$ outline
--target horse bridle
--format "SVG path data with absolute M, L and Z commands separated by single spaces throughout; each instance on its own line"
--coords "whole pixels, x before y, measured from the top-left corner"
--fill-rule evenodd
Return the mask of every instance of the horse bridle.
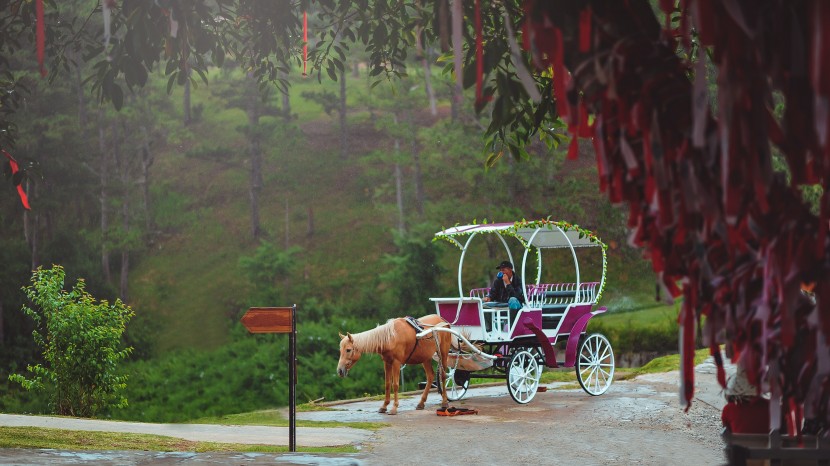
M 353 364 L 352 358 L 354 353 L 358 351 L 356 350 L 353 345 L 350 350 L 346 350 L 349 355 L 347 360 L 346 361 L 346 369 L 349 370 Z

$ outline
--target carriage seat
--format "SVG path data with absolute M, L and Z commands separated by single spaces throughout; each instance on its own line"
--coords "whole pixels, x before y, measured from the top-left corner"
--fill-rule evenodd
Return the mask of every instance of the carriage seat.
M 555 291 L 545 291 L 543 294 L 544 297 L 549 298 L 567 298 L 574 299 L 576 296 L 576 290 L 557 290 Z
M 492 302 L 484 302 L 483 305 L 484 308 L 506 308 L 508 307 L 508 303 L 500 302 L 494 302 L 490 301 Z

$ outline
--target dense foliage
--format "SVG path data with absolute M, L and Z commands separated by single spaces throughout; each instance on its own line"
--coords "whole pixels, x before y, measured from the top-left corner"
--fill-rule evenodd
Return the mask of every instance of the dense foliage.
M 84 282 L 80 280 L 68 291 L 64 289 L 65 273 L 62 267 L 56 265 L 50 269 L 38 268 L 32 275 L 31 284 L 24 291 L 34 307 L 24 306 L 23 311 L 35 321 L 34 340 L 43 353 L 44 363 L 29 365 L 30 378 L 12 373 L 10 380 L 20 383 L 25 389 L 46 393 L 56 414 L 89 417 L 114 407 L 119 408 L 127 405 L 127 399 L 122 395 L 128 378 L 119 371 L 118 364 L 127 357 L 132 349 L 122 347 L 121 337 L 134 312 L 119 300 L 111 304 L 106 301 L 97 302 L 85 289 Z

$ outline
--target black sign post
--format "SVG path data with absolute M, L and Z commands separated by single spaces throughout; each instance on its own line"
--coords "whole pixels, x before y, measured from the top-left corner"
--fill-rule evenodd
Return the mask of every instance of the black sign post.
M 241 322 L 250 333 L 289 333 L 289 370 L 289 452 L 296 452 L 296 397 L 297 369 L 296 336 L 296 303 L 291 307 L 251 307 L 242 318 Z

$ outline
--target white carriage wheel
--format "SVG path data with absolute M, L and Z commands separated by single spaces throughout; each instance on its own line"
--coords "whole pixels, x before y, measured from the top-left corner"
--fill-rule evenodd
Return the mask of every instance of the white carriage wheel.
M 453 367 L 448 368 L 445 383 L 445 387 L 448 401 L 457 401 L 461 399 L 465 396 L 469 385 L 470 379 L 469 375 L 466 376 L 463 384 L 457 383 L 455 378 L 457 369 Z M 457 370 L 460 372 L 465 372 L 463 371 Z
M 527 350 L 523 350 L 514 354 L 510 360 L 507 373 L 507 383 L 509 392 L 514 401 L 523 404 L 530 402 L 534 397 L 537 391 L 543 367 L 539 365 L 536 357 Z
M 608 339 L 601 334 L 590 334 L 580 344 L 577 354 L 576 373 L 580 386 L 589 394 L 595 396 L 603 394 L 611 386 L 615 367 L 613 350 Z

